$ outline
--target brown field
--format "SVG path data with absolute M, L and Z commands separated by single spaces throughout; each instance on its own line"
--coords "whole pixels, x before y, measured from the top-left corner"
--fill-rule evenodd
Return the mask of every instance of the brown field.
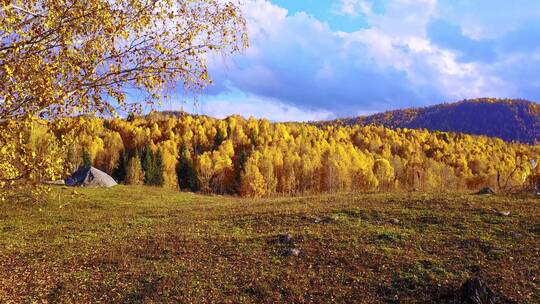
M 46 203 L 3 202 L 0 206 L 0 303 L 156 303 L 169 302 L 192 303 L 448 303 L 463 282 L 476 271 L 491 288 L 518 303 L 540 303 L 540 199 L 530 197 L 482 196 L 467 194 L 430 194 L 408 193 L 372 194 L 347 194 L 286 198 L 256 199 L 198 195 L 147 187 L 118 186 L 111 189 L 79 189 L 55 188 Z M 276 240 L 280 234 L 291 234 L 293 241 L 285 244 Z M 492 212 L 493 208 L 511 213 L 507 216 Z M 292 249 L 299 249 L 298 256 L 289 254 Z

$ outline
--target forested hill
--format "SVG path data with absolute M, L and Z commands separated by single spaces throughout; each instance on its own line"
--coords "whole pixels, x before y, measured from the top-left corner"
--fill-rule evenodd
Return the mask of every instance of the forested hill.
M 517 141 L 525 143 L 531 143 L 540 142 L 540 104 L 524 100 L 500 99 L 485 99 L 466 100 L 455 103 L 435 105 L 427 107 L 390 111 L 369 116 L 344 119 L 317 123 L 322 125 L 335 124 L 352 125 L 356 124 L 365 125 L 374 124 L 394 128 L 425 129 L 481 135 L 500 138 L 506 141 Z

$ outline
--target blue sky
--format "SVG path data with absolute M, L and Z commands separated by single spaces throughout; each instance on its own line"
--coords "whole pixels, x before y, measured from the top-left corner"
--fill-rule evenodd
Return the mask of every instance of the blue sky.
M 210 68 L 215 85 L 207 89 L 196 104 L 188 102 L 183 108 L 189 111 L 221 117 L 236 113 L 246 116 L 266 117 L 275 120 L 311 120 L 353 116 L 398 108 L 422 106 L 479 97 L 525 98 L 540 101 L 540 0 L 321 0 L 244 0 L 243 10 L 248 23 L 250 48 L 243 53 L 228 58 L 218 57 L 210 58 Z

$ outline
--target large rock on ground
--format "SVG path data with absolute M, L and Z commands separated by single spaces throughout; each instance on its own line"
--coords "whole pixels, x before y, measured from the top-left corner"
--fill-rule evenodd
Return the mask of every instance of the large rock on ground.
M 64 180 L 65 185 L 69 186 L 78 187 L 111 187 L 117 185 L 116 181 L 110 176 L 106 173 L 93 167 L 84 167 L 79 169 L 75 172 L 69 177 Z

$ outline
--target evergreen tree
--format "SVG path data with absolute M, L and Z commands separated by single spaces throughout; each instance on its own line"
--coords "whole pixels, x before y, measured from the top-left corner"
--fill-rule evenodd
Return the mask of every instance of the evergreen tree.
M 163 175 L 164 169 L 163 162 L 163 158 L 160 150 L 159 150 L 154 153 L 153 154 L 153 168 L 152 185 L 161 186 L 163 186 L 164 179 Z
M 144 173 L 144 180 L 146 185 L 163 186 L 163 160 L 160 151 L 152 152 L 150 148 L 147 146 L 141 151 L 141 162 Z
M 239 149 L 238 155 L 236 158 L 234 170 L 234 182 L 233 186 L 234 188 L 234 192 L 239 194 L 240 192 L 241 180 L 243 170 L 244 172 L 245 164 L 246 162 L 249 157 L 249 153 L 245 149 L 241 149 L 240 151 Z
M 183 190 L 188 190 L 194 192 L 198 191 L 199 189 L 197 173 L 194 166 L 193 161 L 189 157 L 187 148 L 183 143 L 180 148 L 178 165 L 177 166 L 177 177 L 180 189 Z
M 142 168 L 144 172 L 145 178 L 145 184 L 150 184 L 151 179 L 152 175 L 152 155 L 150 150 L 146 145 L 142 150 L 140 156 Z
M 144 178 L 145 184 L 150 185 L 152 184 L 153 170 L 154 170 L 153 166 L 152 153 L 149 147 L 145 146 L 142 150 L 140 157 L 141 161 L 142 168 L 144 172 Z
M 125 182 L 125 180 L 129 163 L 130 157 L 131 159 L 130 154 L 134 154 L 127 151 L 121 151 L 120 154 L 116 168 L 113 171 L 112 177 L 119 183 L 121 183 Z

